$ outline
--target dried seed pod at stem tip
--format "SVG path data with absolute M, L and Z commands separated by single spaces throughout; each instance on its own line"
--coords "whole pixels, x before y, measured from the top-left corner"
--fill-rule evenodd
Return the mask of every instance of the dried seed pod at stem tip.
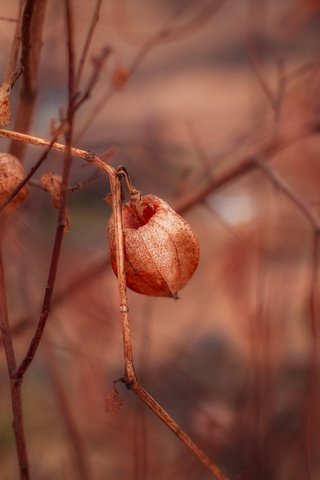
M 199 244 L 188 223 L 169 206 L 165 201 L 158 197 L 150 194 L 143 196 L 133 196 L 130 201 L 122 206 L 122 216 L 124 240 L 125 269 L 127 286 L 136 292 L 152 296 L 164 296 L 177 298 L 177 294 L 187 283 L 197 267 L 199 260 Z M 110 254 L 113 270 L 117 275 L 114 219 L 111 215 L 108 231 Z
M 0 153 L 0 203 L 3 203 L 7 198 L 15 189 L 24 178 L 25 174 L 23 167 L 18 159 L 14 156 L 10 154 L 6 153 Z M 28 194 L 28 189 L 25 185 L 12 200 L 4 209 L 4 213 L 10 212 L 17 208 L 26 198 Z

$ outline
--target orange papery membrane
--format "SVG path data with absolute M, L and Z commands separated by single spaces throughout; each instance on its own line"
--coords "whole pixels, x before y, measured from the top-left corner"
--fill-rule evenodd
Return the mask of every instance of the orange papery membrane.
M 7 198 L 15 189 L 24 178 L 25 174 L 23 167 L 18 159 L 14 156 L 10 154 L 6 153 L 0 153 L 0 204 L 4 202 Z M 24 186 L 4 209 L 4 213 L 9 213 L 16 209 L 26 198 L 28 194 L 28 190 L 27 186 Z
M 177 293 L 186 285 L 196 269 L 199 261 L 199 244 L 188 223 L 178 214 L 162 199 L 153 195 L 149 194 L 136 201 L 132 200 L 122 206 L 122 216 L 124 240 L 125 269 L 127 286 L 136 292 L 152 296 L 172 297 L 177 298 Z M 110 217 L 108 230 L 110 254 L 112 267 L 117 276 L 114 217 Z

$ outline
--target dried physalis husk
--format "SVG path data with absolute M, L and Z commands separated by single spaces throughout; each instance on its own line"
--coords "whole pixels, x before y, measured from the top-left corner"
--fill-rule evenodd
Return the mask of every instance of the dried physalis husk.
M 49 193 L 50 193 L 52 199 L 52 203 L 55 208 L 59 208 L 60 204 L 61 190 L 61 185 L 62 179 L 61 175 L 57 175 L 51 172 L 47 172 L 41 175 L 40 182 L 44 189 Z
M 10 154 L 6 153 L 0 153 L 0 203 L 3 203 L 7 198 L 15 189 L 24 178 L 25 174 L 24 170 L 19 160 L 14 156 Z M 24 201 L 28 194 L 28 189 L 25 185 L 5 208 L 3 212 L 7 213 L 15 209 Z
M 40 182 L 43 187 L 51 196 L 53 208 L 59 209 L 61 202 L 61 192 L 62 176 L 55 174 L 51 172 L 46 172 L 40 177 Z M 66 210 L 65 215 L 65 222 L 64 233 L 68 233 L 70 230 L 71 221 L 68 213 Z
M 10 96 L 11 86 L 10 82 L 4 82 L 0 87 L 0 125 L 3 126 L 10 125 L 11 116 L 10 101 Z
M 141 196 L 141 200 L 131 201 L 122 206 L 122 213 L 124 240 L 125 268 L 127 285 L 130 289 L 146 295 L 172 297 L 177 298 L 177 294 L 187 283 L 193 274 L 199 262 L 199 244 L 190 227 L 165 201 L 153 195 Z M 112 215 L 108 230 L 111 262 L 114 271 L 117 275 L 114 219 Z

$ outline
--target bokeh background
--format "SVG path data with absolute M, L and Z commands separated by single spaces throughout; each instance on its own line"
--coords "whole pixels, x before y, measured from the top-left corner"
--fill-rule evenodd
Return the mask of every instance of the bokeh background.
M 160 196 L 182 211 L 200 241 L 201 263 L 189 284 L 181 292 L 179 301 L 128 293 L 136 369 L 141 382 L 232 480 L 295 480 L 320 478 L 318 346 L 319 305 L 317 228 L 307 215 L 320 216 L 319 78 L 320 2 L 316 0 L 247 0 L 227 1 L 154 0 L 116 1 L 104 0 L 85 66 L 82 89 L 92 73 L 92 61 L 105 47 L 112 50 L 90 97 L 75 116 L 75 145 L 102 155 L 113 146 L 112 165 L 125 164 L 137 189 Z M 104 199 L 109 190 L 107 178 L 76 158 L 72 168 L 72 184 L 83 183 L 69 198 L 70 231 L 65 237 L 52 309 L 41 346 L 24 382 L 23 396 L 26 435 L 33 479 L 133 480 L 206 479 L 213 478 L 182 444 L 132 393 L 119 384 L 117 388 L 123 404 L 118 412 L 109 413 L 112 382 L 123 375 L 122 342 L 116 279 L 108 263 L 107 222 L 111 212 Z M 47 193 L 31 184 L 28 202 L 7 222 L 4 245 L 10 320 L 17 357 L 22 358 L 33 334 L 40 313 L 53 243 L 57 214 Z M 50 123 L 67 104 L 67 60 L 63 1 L 48 1 L 36 101 L 31 134 L 50 139 Z M 2 345 L 0 351 L 0 475 L 3 480 L 18 478 L 7 370 Z M 0 1 L 0 79 L 4 74 L 14 32 L 19 1 Z M 94 1 L 76 0 L 73 14 L 76 54 L 78 61 L 95 7 Z M 36 181 L 44 171 L 61 172 L 63 157 L 53 151 L 35 177 Z M 28 170 L 42 154 L 39 148 L 28 146 L 23 162 Z M 237 170 L 247 159 L 257 161 L 248 171 Z M 19 80 L 12 93 L 14 124 Z M 0 137 L 0 151 L 7 151 L 10 142 Z M 263 169 L 258 162 L 267 162 L 268 170 Z

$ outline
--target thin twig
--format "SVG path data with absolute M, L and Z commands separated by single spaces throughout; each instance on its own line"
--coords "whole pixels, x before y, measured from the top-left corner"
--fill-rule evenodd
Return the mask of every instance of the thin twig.
M 20 39 L 21 31 L 22 16 L 24 0 L 20 0 L 19 4 L 19 8 L 16 27 L 14 37 L 12 42 L 6 69 L 5 77 L 5 81 L 8 82 L 16 69 L 17 62 L 19 51 L 20 43 L 21 37 Z
M 192 440 L 167 412 L 163 409 L 149 393 L 142 387 L 138 381 L 130 383 L 130 387 L 135 394 L 149 407 L 179 439 L 200 461 L 213 475 L 218 480 L 227 480 L 227 478 L 216 465 Z
M 42 138 L 21 133 L 20 132 L 3 129 L 0 129 L 0 136 L 20 141 L 21 142 L 30 144 L 41 147 L 50 147 L 51 141 L 46 140 Z M 79 149 L 71 146 L 70 151 L 72 156 L 86 159 L 92 155 L 92 153 L 85 150 Z M 65 153 L 67 148 L 65 144 L 63 144 L 54 142 L 51 147 L 53 150 L 57 150 Z
M 147 39 L 144 38 L 143 43 L 139 40 L 139 44 L 140 48 L 130 64 L 125 70 L 125 77 L 120 88 L 112 81 L 102 96 L 93 107 L 90 113 L 87 114 L 86 120 L 77 133 L 76 139 L 81 138 L 112 97 L 121 90 L 122 86 L 128 83 L 146 57 L 155 47 L 160 45 L 164 42 L 170 42 L 182 39 L 196 31 L 210 20 L 210 19 L 223 4 L 226 0 L 209 0 L 208 5 L 192 20 L 187 24 L 180 27 L 170 27 L 170 22 L 176 18 L 177 13 L 160 29 Z M 123 17 L 123 11 L 122 0 L 117 0 L 114 2 L 115 12 L 115 21 L 118 26 L 122 23 Z M 131 44 L 132 42 L 132 31 L 129 36 Z M 128 22 L 125 23 L 127 27 Z
M 172 26 L 173 22 L 180 18 L 181 14 L 185 7 L 178 7 L 178 8 L 158 31 L 154 37 L 158 39 L 157 42 L 172 42 L 183 39 L 195 33 L 205 26 L 210 21 L 214 15 L 222 6 L 225 2 L 225 0 L 208 0 L 206 5 L 188 22 L 179 26 Z M 128 41 L 131 44 L 136 44 L 140 46 L 146 44 L 146 37 L 133 31 L 130 23 L 126 18 L 125 9 L 125 0 L 114 0 L 115 23 L 124 39 Z
M 31 57 L 32 40 L 31 35 L 32 21 L 33 15 L 35 8 L 36 0 L 26 0 L 26 2 L 23 14 L 23 19 L 21 33 L 21 64 L 24 72 L 23 81 L 23 88 L 22 92 L 24 96 L 28 96 L 33 97 L 33 77 Z
M 289 185 L 283 180 L 276 170 L 259 157 L 254 157 L 253 161 L 261 170 L 272 182 L 278 189 L 282 191 L 301 212 L 304 216 L 309 222 L 316 232 L 320 232 L 320 222 L 318 218 L 311 209 L 297 193 L 293 191 Z
M 313 428 L 315 420 L 315 410 L 317 394 L 318 376 L 319 367 L 318 362 L 319 349 L 318 342 L 318 331 L 319 327 L 318 322 L 318 310 L 317 306 L 319 277 L 319 258 L 320 236 L 320 231 L 315 230 L 313 235 L 312 256 L 311 273 L 310 277 L 309 296 L 309 327 L 311 347 L 308 381 L 306 409 L 305 430 L 305 461 L 308 480 L 312 480 L 312 450 Z
M 12 18 L 8 17 L 0 16 L 0 21 L 6 21 L 10 23 L 17 23 L 18 21 L 18 19 L 16 18 Z
M 92 92 L 98 81 L 102 69 L 104 65 L 106 60 L 109 56 L 111 52 L 111 48 L 106 46 L 102 51 L 99 57 L 98 57 L 93 60 L 93 64 L 94 68 L 90 78 L 86 87 L 83 93 L 74 105 L 74 110 L 76 110 L 91 96 Z
M 260 66 L 256 57 L 255 53 L 252 48 L 249 47 L 250 53 L 249 57 L 250 65 L 256 77 L 261 88 L 270 104 L 274 114 L 276 114 L 277 106 L 277 102 L 275 93 L 272 90 L 268 84 L 265 78 L 261 72 Z
M 99 22 L 100 9 L 101 11 L 102 0 L 96 0 L 96 4 L 90 24 L 85 41 L 80 59 L 77 72 L 76 73 L 76 81 L 75 90 L 79 89 L 84 66 L 88 53 L 93 36 L 98 20 Z
M 73 108 L 75 96 L 75 52 L 74 41 L 73 20 L 73 16 L 72 5 L 71 0 L 64 0 L 65 10 L 66 31 L 67 41 L 67 45 L 68 67 L 68 114 L 67 112 L 68 121 L 72 123 L 69 126 L 69 132 L 66 133 L 66 137 L 72 137 L 72 127 L 73 117 L 74 113 Z M 68 149 L 70 148 L 70 145 L 67 145 Z

